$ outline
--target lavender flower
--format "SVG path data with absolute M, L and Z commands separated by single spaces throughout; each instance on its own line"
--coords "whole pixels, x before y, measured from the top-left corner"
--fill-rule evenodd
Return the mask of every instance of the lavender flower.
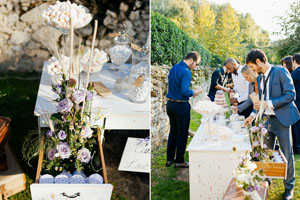
M 264 126 L 264 125 L 260 123 L 259 126 L 261 128 L 265 127 Z
M 258 152 L 256 153 L 255 153 L 254 157 L 258 158 L 260 155 L 260 153 Z
M 93 130 L 87 125 L 82 129 L 80 134 L 82 138 L 91 138 L 93 133 Z
M 54 84 L 56 85 L 52 85 L 52 91 L 55 93 L 60 94 L 61 92 L 62 87 L 61 86 L 60 84 Z
M 76 90 L 73 94 L 72 96 L 75 103 L 78 104 L 84 101 L 84 91 L 82 90 Z
M 268 132 L 269 131 L 265 128 L 262 128 L 261 131 L 263 135 L 266 135 Z
M 49 129 L 46 133 L 46 136 L 49 137 L 53 137 L 53 132 L 50 130 Z
M 253 127 L 251 127 L 251 132 L 256 132 L 260 130 L 260 128 L 255 126 Z
M 87 90 L 87 95 L 86 100 L 88 101 L 92 100 L 92 99 L 94 95 L 92 92 L 88 91 Z
M 61 130 L 58 132 L 58 137 L 60 140 L 64 140 L 66 138 L 66 134 L 65 131 Z
M 58 112 L 62 113 L 69 112 L 73 106 L 73 104 L 71 100 L 67 98 L 66 98 L 62 100 L 58 103 L 57 107 L 56 107 Z
M 85 163 L 89 163 L 89 162 L 91 158 L 91 153 L 88 149 L 84 148 L 80 150 L 79 151 L 77 156 L 77 160 L 78 158 L 81 162 Z
M 48 156 L 48 160 L 52 160 L 50 161 L 54 160 L 56 152 L 57 152 L 56 149 L 52 148 L 48 151 L 47 158 Z
M 260 188 L 256 185 L 255 184 L 254 188 L 257 192 L 259 189 Z
M 256 139 L 253 143 L 254 148 L 255 147 L 260 145 L 258 141 Z
M 247 186 L 249 187 L 245 190 L 248 192 L 252 192 L 254 189 L 254 187 L 252 186 Z
M 57 145 L 57 149 L 60 156 L 60 158 L 65 159 L 65 158 L 69 158 L 71 154 L 70 148 L 68 144 L 65 142 L 61 142 Z

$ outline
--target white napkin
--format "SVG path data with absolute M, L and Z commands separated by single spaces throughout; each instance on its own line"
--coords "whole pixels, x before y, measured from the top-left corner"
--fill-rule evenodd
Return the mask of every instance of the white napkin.
M 43 174 L 45 175 L 41 175 L 39 181 L 40 184 L 53 184 L 54 182 L 54 177 L 52 175 L 48 174 Z
M 88 177 L 88 183 L 93 184 L 103 184 L 103 177 L 100 175 L 96 173 L 91 175 Z

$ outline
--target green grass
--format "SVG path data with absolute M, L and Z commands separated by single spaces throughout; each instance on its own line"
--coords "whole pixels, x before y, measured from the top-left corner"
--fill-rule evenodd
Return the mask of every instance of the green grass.
M 28 186 L 34 181 L 36 170 L 35 172 L 36 167 L 32 168 L 27 165 L 27 163 L 22 160 L 22 156 L 21 147 L 23 143 L 25 137 L 28 133 L 29 130 L 37 130 L 37 119 L 33 115 L 34 108 L 39 84 L 39 79 L 31 80 L 21 80 L 13 78 L 0 80 L 0 92 L 6 96 L 0 97 L 0 115 L 7 116 L 11 118 L 11 138 L 9 142 L 13 150 L 25 173 L 27 182 L 26 184 L 27 188 L 26 190 L 11 197 L 10 199 L 22 200 L 31 199 L 30 191 Z M 32 77 L 39 77 L 40 74 L 33 73 L 35 74 L 12 74 L 15 76 L 20 76 L 25 78 Z M 36 163 L 31 163 L 35 166 L 36 166 Z M 4 77 L 1 74 L 0 77 Z
M 163 145 L 160 149 L 156 150 L 152 150 L 151 171 L 151 196 L 152 200 L 174 200 L 172 199 L 181 200 L 185 200 L 189 199 L 189 185 L 187 182 L 176 180 L 176 175 L 178 170 L 173 167 L 165 168 L 166 158 L 166 145 Z M 273 179 L 268 191 L 269 195 L 269 200 L 281 200 L 284 189 L 283 180 L 279 179 Z M 300 155 L 295 155 L 295 173 L 296 175 L 294 199 L 300 199 Z M 190 129 L 194 132 L 197 130 L 200 124 L 201 115 L 191 111 L 191 116 Z M 185 159 L 188 160 L 188 151 L 185 154 Z M 188 143 L 189 143 L 191 139 L 190 137 Z
M 166 161 L 166 145 L 164 145 L 158 150 L 152 150 L 151 171 L 151 200 L 174 200 L 172 199 L 180 200 L 185 200 L 189 199 L 189 183 L 180 180 L 176 180 L 176 176 L 179 169 L 173 167 L 165 167 Z M 191 131 L 196 132 L 200 124 L 201 115 L 198 114 L 191 109 L 191 118 L 190 127 Z M 188 151 L 185 154 L 185 160 L 188 161 Z M 190 136 L 188 139 L 188 145 L 192 138 Z

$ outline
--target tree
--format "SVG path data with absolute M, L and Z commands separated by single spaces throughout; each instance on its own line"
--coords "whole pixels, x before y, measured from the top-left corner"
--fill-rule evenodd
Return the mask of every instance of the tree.
M 211 8 L 209 3 L 205 0 L 203 0 L 195 14 L 195 18 L 194 23 L 195 21 L 195 27 L 194 29 L 196 37 L 204 46 L 210 50 L 213 50 L 215 47 L 214 43 L 215 33 L 216 35 L 215 27 L 215 23 L 216 23 L 215 19 L 216 15 L 212 9 Z
M 169 18 L 180 28 L 186 32 L 192 37 L 194 36 L 193 27 L 194 29 L 194 21 L 193 23 L 194 17 L 194 12 L 191 8 L 188 1 L 184 0 L 172 0 L 170 3 L 170 11 Z
M 216 23 L 216 39 L 215 37 L 216 48 L 213 52 L 215 53 L 225 60 L 229 57 L 241 59 L 241 56 L 238 56 L 238 49 L 240 46 L 240 42 L 241 40 L 239 32 L 240 32 L 240 25 L 238 17 L 235 12 L 233 8 L 229 4 L 225 4 L 221 9 L 220 13 L 218 13 Z

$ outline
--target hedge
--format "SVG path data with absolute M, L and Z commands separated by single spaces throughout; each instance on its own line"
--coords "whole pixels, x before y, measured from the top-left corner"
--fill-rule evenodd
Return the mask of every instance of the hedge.
M 211 66 L 216 67 L 219 61 L 221 61 L 217 55 L 213 55 L 206 49 L 197 41 L 189 37 L 184 31 L 177 27 L 175 23 L 172 22 L 163 16 L 158 13 L 151 12 L 151 63 L 154 64 L 163 65 L 161 64 L 173 65 L 184 59 L 187 53 L 194 50 L 200 53 L 201 57 L 201 61 L 200 65 L 205 66 Z

